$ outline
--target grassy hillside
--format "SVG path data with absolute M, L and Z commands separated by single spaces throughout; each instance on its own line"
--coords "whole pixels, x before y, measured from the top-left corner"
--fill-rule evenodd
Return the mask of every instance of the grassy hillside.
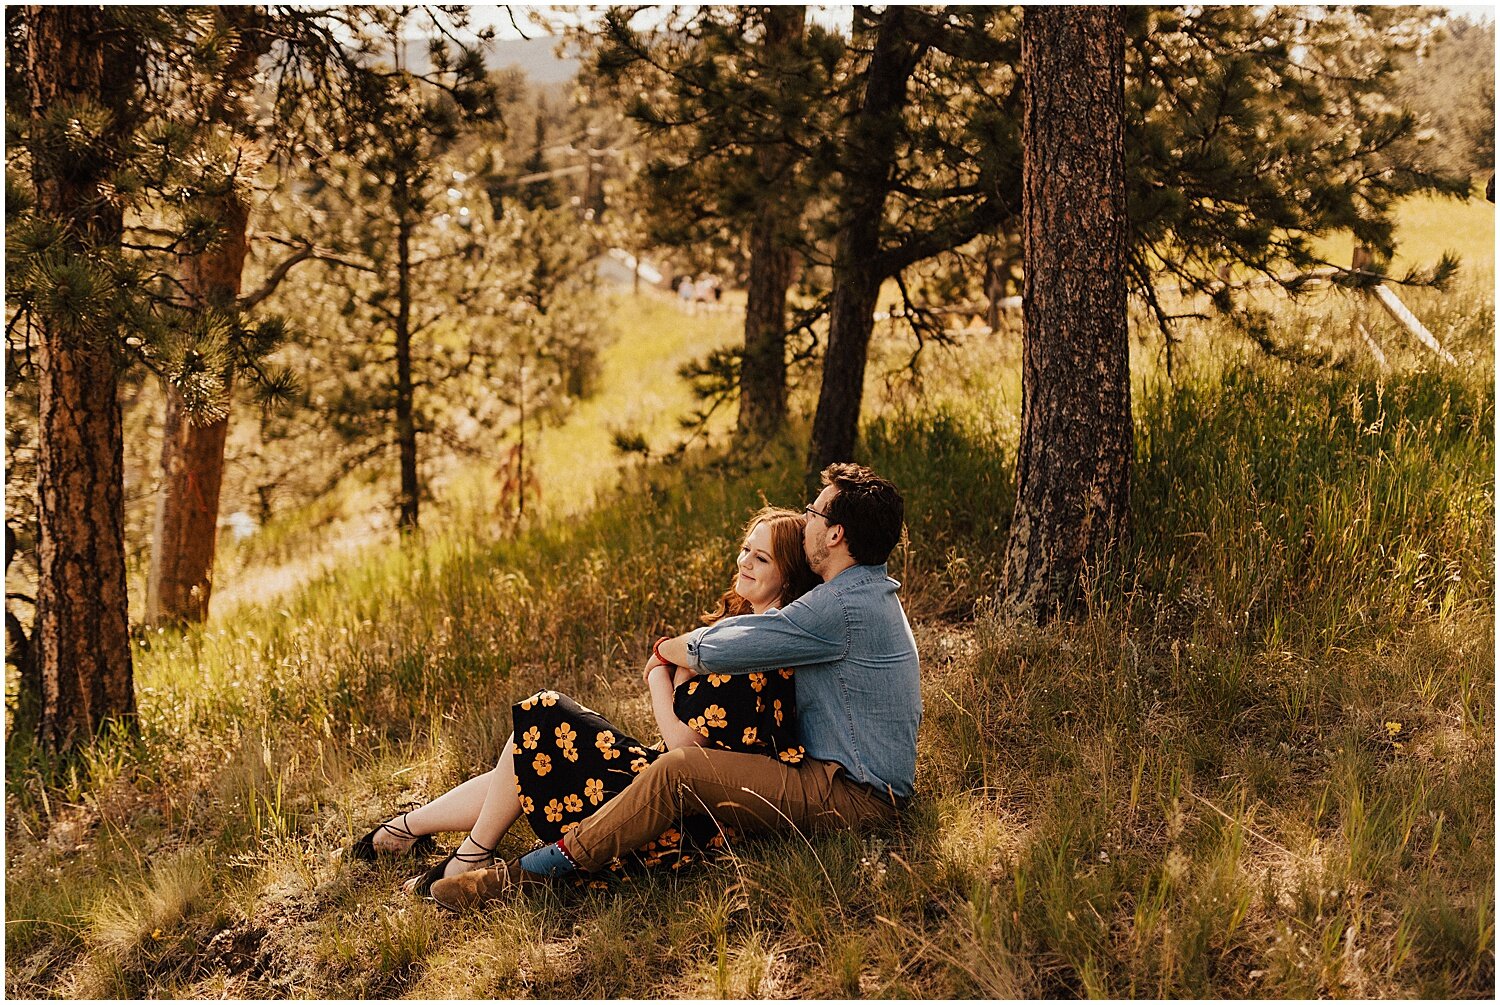
M 508 728 L 507 705 L 545 683 L 570 692 L 641 734 L 651 730 L 638 673 L 651 637 L 689 626 L 730 574 L 735 529 L 760 500 L 799 500 L 801 455 L 787 447 L 737 457 L 709 447 L 672 466 L 632 465 L 610 490 L 599 424 L 670 421 L 674 392 L 655 356 L 620 349 L 609 364 L 629 390 L 599 401 L 588 428 L 547 433 L 545 483 L 580 506 L 508 536 L 485 522 L 481 505 L 404 548 L 377 548 L 265 606 L 247 605 L 195 633 L 146 637 L 137 655 L 142 735 L 105 738 L 74 763 L 49 764 L 19 739 L 7 745 L 6 980 L 12 997 L 237 997 L 1490 997 L 1494 986 L 1494 323 L 1492 291 L 1472 284 L 1429 311 L 1464 366 L 1440 370 L 1414 349 L 1384 376 L 1355 354 L 1342 371 L 1300 371 L 1253 354 L 1243 336 L 1214 322 L 1187 333 L 1174 382 L 1161 373 L 1159 339 L 1136 332 L 1134 541 L 1127 563 L 1091 584 L 1087 618 L 1041 630 L 1007 623 L 988 610 L 1012 501 L 1018 392 L 1015 342 L 999 336 L 925 358 L 922 388 L 884 376 L 903 356 L 895 342 L 876 346 L 862 456 L 906 489 L 911 541 L 892 558 L 924 660 L 919 797 L 899 829 L 873 835 L 749 840 L 718 865 L 606 887 L 539 896 L 454 921 L 397 891 L 404 869 L 347 862 L 334 853 L 374 821 L 488 767 Z M 1347 337 L 1346 303 L 1287 311 L 1278 339 L 1337 348 Z M 640 304 L 640 337 L 688 351 L 700 328 Z M 501 849 L 513 855 L 531 842 L 522 824 Z

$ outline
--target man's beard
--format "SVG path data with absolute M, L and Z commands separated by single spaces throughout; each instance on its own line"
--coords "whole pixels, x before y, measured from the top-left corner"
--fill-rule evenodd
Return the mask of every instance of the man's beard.
M 829 558 L 830 550 L 824 541 L 820 540 L 807 552 L 808 563 L 813 572 L 821 577 L 821 573 Z

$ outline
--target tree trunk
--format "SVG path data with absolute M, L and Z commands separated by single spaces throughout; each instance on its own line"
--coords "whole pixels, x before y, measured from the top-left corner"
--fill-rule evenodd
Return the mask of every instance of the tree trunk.
M 784 428 L 787 406 L 785 345 L 786 341 L 785 316 L 787 291 L 791 281 L 792 258 L 785 234 L 801 207 L 786 204 L 789 198 L 777 185 L 787 163 L 788 152 L 768 143 L 757 150 L 757 166 L 765 195 L 751 229 L 749 270 L 737 435 L 742 440 L 770 439 Z M 805 7 L 799 4 L 764 8 L 764 63 L 774 66 L 804 33 Z
M 1124 30 L 1122 8 L 1112 7 L 1030 7 L 1023 16 L 1023 62 L 1025 78 L 1023 397 L 1017 499 L 1008 542 L 1001 590 L 1004 602 L 1015 612 L 1043 621 L 1076 605 L 1086 567 L 1117 555 L 1129 532 L 1129 477 L 1133 451 L 1124 267 L 1126 232 L 1123 139 Z
M 412 227 L 409 218 L 409 210 L 402 204 L 397 235 L 398 299 L 395 327 L 397 377 L 396 400 L 396 424 L 400 469 L 400 488 L 398 526 L 403 532 L 418 528 L 419 512 L 419 488 L 417 470 L 417 437 L 413 404 L 414 396 L 411 350 L 410 314 L 411 308 L 411 256 L 410 243 Z
M 910 40 L 905 8 L 888 6 L 881 15 L 862 96 L 858 99 L 849 136 L 850 156 L 846 162 L 841 207 L 843 223 L 836 242 L 828 341 L 806 472 L 808 489 L 816 491 L 819 473 L 828 463 L 851 460 L 856 442 L 869 340 L 873 326 L 873 312 L 884 276 L 877 258 L 897 133 L 891 121 L 900 115 L 906 102 L 908 82 L 926 47 Z
M 736 434 L 742 440 L 765 440 L 777 435 L 785 423 L 787 405 L 785 345 L 786 341 L 785 314 L 787 290 L 790 284 L 791 253 L 780 241 L 778 222 L 767 214 L 760 214 L 752 225 L 743 355 L 741 364 L 739 409 Z
M 229 416 L 202 424 L 192 421 L 179 394 L 168 386 L 162 454 L 162 484 L 158 500 L 147 594 L 146 621 L 151 624 L 201 623 L 208 615 L 217 537 L 217 523 Z M 185 261 L 181 281 L 197 310 L 231 309 L 240 292 L 243 269 L 248 247 L 249 206 L 233 193 L 215 201 L 221 231 L 220 242 Z M 234 374 L 231 368 L 225 375 L 225 394 L 230 396 Z
M 211 596 L 217 537 L 218 506 L 224 471 L 224 454 L 234 373 L 232 369 L 225 374 L 226 413 L 223 419 L 197 424 L 188 417 L 180 395 L 168 387 L 162 453 L 162 483 L 158 498 L 147 593 L 146 620 L 148 624 L 200 623 L 207 618 Z M 196 310 L 236 310 L 248 248 L 249 204 L 237 191 L 206 199 L 200 208 L 218 222 L 218 243 L 183 261 L 181 283 Z M 224 68 L 208 104 L 213 118 L 248 147 L 251 142 L 253 107 L 246 101 L 259 59 L 271 49 L 271 34 L 260 30 L 265 12 L 254 7 L 216 7 L 213 14 L 220 28 L 235 31 L 236 47 Z
M 42 313 L 39 317 L 39 584 L 32 644 L 43 686 L 39 734 L 43 745 L 58 751 L 93 736 L 111 718 L 131 722 L 135 717 L 125 569 L 122 416 L 117 394 L 117 366 L 109 348 L 118 335 L 112 325 Z M 109 175 L 130 130 L 141 55 L 109 11 L 98 7 L 33 6 L 26 8 L 26 68 L 31 88 L 33 124 L 66 105 L 100 105 L 111 114 L 112 135 L 96 148 L 97 157 L 58 164 L 42 157 L 32 161 L 39 213 L 70 222 L 67 253 L 85 260 L 121 241 L 122 216 L 117 204 L 100 196 L 100 182 Z

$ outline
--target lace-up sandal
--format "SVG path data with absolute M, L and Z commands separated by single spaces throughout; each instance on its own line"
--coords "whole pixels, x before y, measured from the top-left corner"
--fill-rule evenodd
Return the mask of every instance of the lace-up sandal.
M 498 900 L 521 896 L 531 890 L 544 888 L 552 883 L 549 878 L 529 872 L 522 867 L 519 860 L 513 859 L 483 869 L 466 872 L 455 877 L 440 880 L 434 883 L 428 896 L 439 907 L 457 915 Z
M 381 823 L 357 840 L 350 848 L 348 853 L 351 858 L 364 861 L 375 861 L 381 853 L 374 845 L 375 837 L 384 830 L 401 840 L 413 842 L 405 852 L 389 854 L 404 854 L 414 856 L 430 854 L 437 849 L 433 835 L 418 835 L 411 832 L 406 825 L 408 813 L 401 813 L 401 824 Z
M 411 890 L 415 896 L 430 899 L 433 884 L 443 879 L 447 864 L 456 859 L 467 864 L 475 864 L 489 861 L 493 858 L 496 847 L 487 848 L 468 835 L 464 841 L 479 850 L 465 852 L 463 843 L 453 852 L 440 862 L 420 875 Z

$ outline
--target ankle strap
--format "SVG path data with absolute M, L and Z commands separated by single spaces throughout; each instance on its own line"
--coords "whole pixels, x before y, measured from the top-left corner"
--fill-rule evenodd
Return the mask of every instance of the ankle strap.
M 381 828 L 390 832 L 400 839 L 405 840 L 417 840 L 420 836 L 409 829 L 407 818 L 408 813 L 403 812 L 401 815 L 401 825 L 396 825 L 385 823 L 380 825 Z
M 473 863 L 483 861 L 493 857 L 498 846 L 498 841 L 495 847 L 486 847 L 476 840 L 470 834 L 465 837 L 465 841 L 475 846 L 480 851 L 466 853 L 462 851 L 462 842 L 459 849 L 454 854 L 454 858 L 465 863 Z

